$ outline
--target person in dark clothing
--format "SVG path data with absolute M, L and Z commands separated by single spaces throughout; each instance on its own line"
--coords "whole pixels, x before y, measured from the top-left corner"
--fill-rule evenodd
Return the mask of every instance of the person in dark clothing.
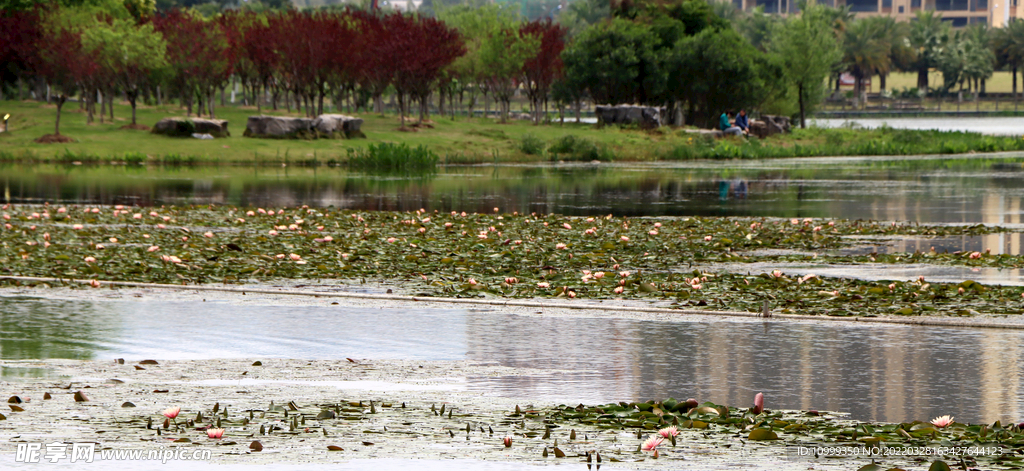
M 743 134 L 743 130 L 738 127 L 730 124 L 731 113 L 727 111 L 723 113 L 720 117 L 719 127 L 722 132 L 727 135 L 736 135 L 738 136 Z
M 735 126 L 740 128 L 744 134 L 749 134 L 749 119 L 745 111 L 741 109 L 735 120 Z

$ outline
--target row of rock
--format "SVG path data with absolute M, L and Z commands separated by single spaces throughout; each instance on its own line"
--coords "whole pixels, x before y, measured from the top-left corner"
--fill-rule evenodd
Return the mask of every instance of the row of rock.
M 362 119 L 340 114 L 326 114 L 313 118 L 296 118 L 261 115 L 248 117 L 246 129 L 243 135 L 247 137 L 289 139 L 342 138 L 366 137 L 361 131 Z M 228 120 L 195 118 L 164 118 L 153 127 L 151 132 L 176 137 L 184 137 L 208 135 L 215 137 L 229 137 Z

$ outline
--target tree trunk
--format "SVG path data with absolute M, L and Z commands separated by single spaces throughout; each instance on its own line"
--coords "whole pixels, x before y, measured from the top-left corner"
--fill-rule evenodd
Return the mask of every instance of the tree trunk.
M 60 135 L 59 127 L 60 123 L 61 113 L 62 107 L 66 99 L 66 95 L 61 94 L 56 97 L 57 114 L 55 124 L 55 135 L 58 136 Z
M 920 90 L 927 92 L 928 88 L 928 67 L 918 69 L 918 73 L 917 88 Z
M 886 84 L 887 74 L 882 73 L 884 74 L 879 74 L 879 82 L 880 92 L 885 92 L 886 88 Z
M 798 86 L 798 96 L 800 115 L 800 125 L 801 129 L 805 129 L 805 111 L 804 90 L 803 83 Z
M 128 95 L 129 102 L 131 106 L 132 110 L 132 119 L 131 123 L 133 126 L 136 125 L 136 102 L 137 104 L 138 91 L 133 92 L 129 92 Z

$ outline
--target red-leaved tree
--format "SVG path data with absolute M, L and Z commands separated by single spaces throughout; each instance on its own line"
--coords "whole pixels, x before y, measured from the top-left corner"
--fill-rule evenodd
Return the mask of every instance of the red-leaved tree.
M 154 17 L 153 21 L 158 31 L 162 33 L 167 45 L 167 59 L 172 67 L 172 85 L 186 102 L 189 115 L 192 111 L 193 97 L 199 100 L 196 116 L 201 116 L 205 108 L 211 118 L 214 118 L 214 92 L 225 85 L 233 72 L 235 51 L 231 47 L 220 24 L 216 22 L 209 22 L 196 15 L 176 9 Z
M 416 98 L 420 104 L 420 124 L 426 118 L 428 98 L 435 86 L 442 70 L 466 52 L 466 48 L 458 32 L 444 23 L 434 18 L 408 17 L 396 13 L 385 18 L 385 23 L 388 34 L 391 56 L 397 64 L 393 84 L 399 99 L 400 118 L 404 127 L 407 98 Z
M 60 135 L 60 120 L 62 108 L 68 97 L 88 81 L 91 76 L 99 69 L 95 54 L 83 47 L 80 32 L 70 31 L 57 26 L 50 28 L 43 27 L 36 47 L 38 58 L 35 65 L 35 73 L 46 80 L 47 84 L 56 92 L 55 98 L 57 110 L 54 136 L 42 136 L 37 142 L 69 142 L 69 139 Z
M 533 119 L 535 124 L 539 124 L 542 118 L 542 108 L 546 109 L 547 99 L 553 83 L 562 76 L 563 68 L 561 54 L 565 46 L 566 29 L 560 25 L 554 24 L 549 19 L 542 21 L 535 21 L 523 24 L 520 28 L 520 36 L 532 36 L 540 38 L 540 46 L 535 56 L 525 61 L 522 74 L 524 84 L 533 109 Z

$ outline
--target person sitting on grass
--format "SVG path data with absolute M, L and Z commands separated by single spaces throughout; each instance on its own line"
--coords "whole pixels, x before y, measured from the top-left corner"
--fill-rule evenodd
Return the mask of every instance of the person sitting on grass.
M 746 110 L 741 109 L 736 117 L 735 122 L 735 126 L 740 128 L 745 135 L 749 133 L 749 119 L 745 111 Z
M 734 135 L 739 136 L 743 134 L 743 131 L 738 127 L 730 124 L 731 112 L 725 111 L 720 117 L 720 121 L 719 126 L 721 131 L 726 135 Z

